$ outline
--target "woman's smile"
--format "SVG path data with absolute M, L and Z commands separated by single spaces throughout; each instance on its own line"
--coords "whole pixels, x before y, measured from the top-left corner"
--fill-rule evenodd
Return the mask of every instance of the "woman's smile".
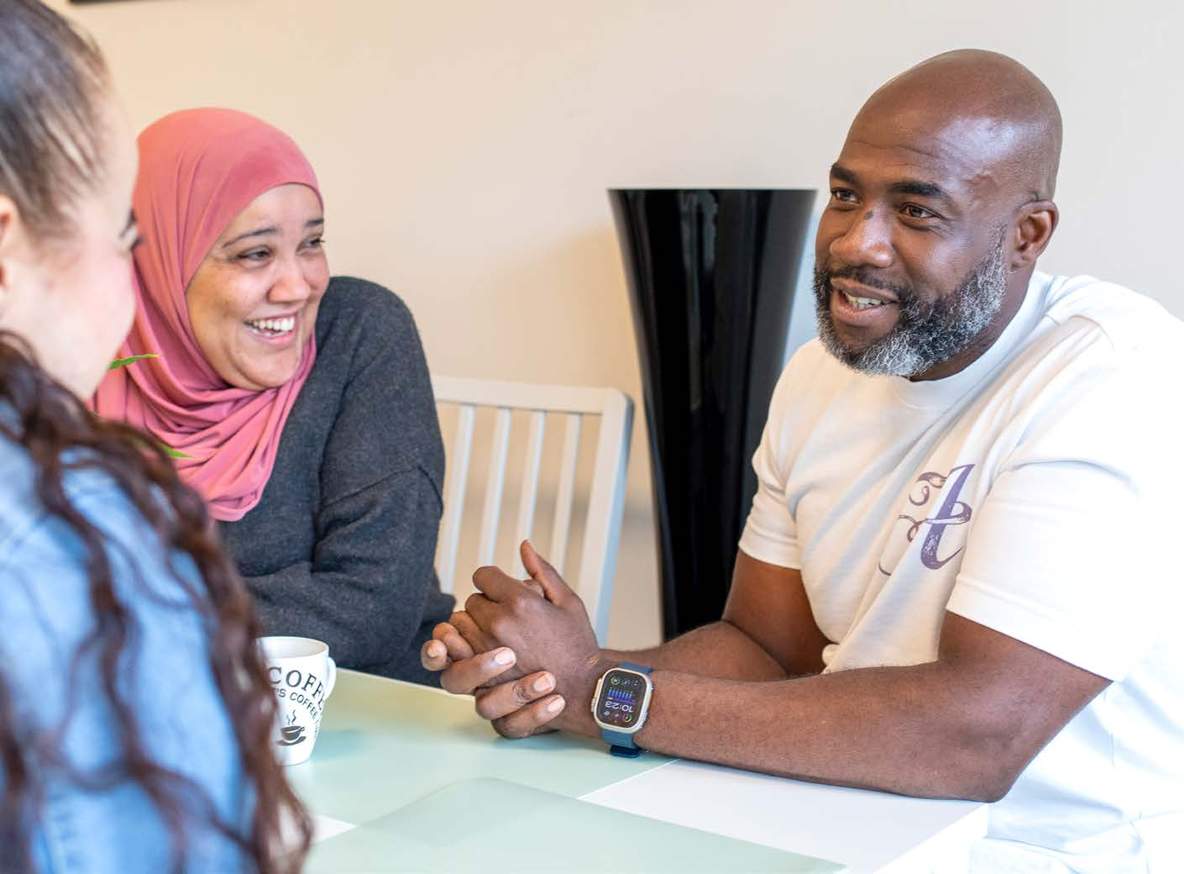
M 272 347 L 286 348 L 298 337 L 299 314 L 287 314 L 289 315 L 247 320 L 243 323 L 250 336 L 257 341 Z

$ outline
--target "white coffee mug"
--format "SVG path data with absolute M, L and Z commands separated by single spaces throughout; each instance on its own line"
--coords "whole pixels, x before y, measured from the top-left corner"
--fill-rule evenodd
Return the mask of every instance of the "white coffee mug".
M 276 693 L 279 705 L 277 722 L 273 736 L 273 744 L 278 760 L 285 765 L 299 764 L 309 759 L 318 736 L 326 699 L 331 694 L 336 678 L 336 666 L 325 643 L 314 639 L 286 636 L 261 637 L 258 642 L 267 667 L 268 677 Z

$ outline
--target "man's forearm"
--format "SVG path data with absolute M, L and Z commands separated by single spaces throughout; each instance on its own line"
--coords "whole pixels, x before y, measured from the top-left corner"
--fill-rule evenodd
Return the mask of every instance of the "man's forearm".
M 1027 762 L 1027 756 L 1016 751 L 1017 741 L 980 712 L 965 705 L 939 663 L 920 666 L 864 669 L 772 682 L 743 682 L 702 677 L 660 669 L 653 676 L 655 690 L 646 726 L 638 735 L 639 745 L 657 752 L 778 775 L 920 796 L 994 800 L 1002 795 Z M 598 731 L 588 715 L 569 728 L 594 736 Z
M 773 658 L 744 632 L 726 621 L 720 621 L 691 631 L 657 647 L 646 650 L 632 652 L 604 650 L 604 658 L 613 661 L 630 661 L 651 666 L 659 670 L 675 671 L 720 679 L 759 681 L 785 679 L 786 673 Z

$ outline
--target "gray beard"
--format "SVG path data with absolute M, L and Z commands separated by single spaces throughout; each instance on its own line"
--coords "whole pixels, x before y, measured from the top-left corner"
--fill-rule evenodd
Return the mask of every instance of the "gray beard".
M 897 324 L 888 335 L 861 349 L 853 350 L 844 345 L 836 333 L 830 310 L 830 277 L 827 271 L 815 268 L 814 283 L 819 336 L 826 349 L 844 364 L 861 373 L 911 377 L 925 372 L 965 351 L 992 322 L 1001 310 L 1005 294 L 1007 275 L 1002 233 L 995 247 L 968 275 L 953 293 L 927 304 L 907 288 L 888 287 L 897 294 L 899 311 Z

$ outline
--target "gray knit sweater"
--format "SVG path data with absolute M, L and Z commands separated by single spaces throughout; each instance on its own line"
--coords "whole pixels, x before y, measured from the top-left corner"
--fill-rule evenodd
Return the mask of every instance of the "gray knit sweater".
M 441 593 L 433 568 L 444 472 L 444 455 L 429 376 L 419 337 L 410 311 L 396 295 L 375 284 L 348 277 L 334 277 L 322 301 L 316 323 L 317 359 L 284 427 L 274 468 L 259 504 L 240 521 L 220 524 L 223 539 L 254 596 L 266 633 L 311 637 L 327 642 L 337 665 L 397 678 L 432 683 L 436 680 L 420 668 L 418 650 L 435 623 L 449 617 L 454 599 Z

